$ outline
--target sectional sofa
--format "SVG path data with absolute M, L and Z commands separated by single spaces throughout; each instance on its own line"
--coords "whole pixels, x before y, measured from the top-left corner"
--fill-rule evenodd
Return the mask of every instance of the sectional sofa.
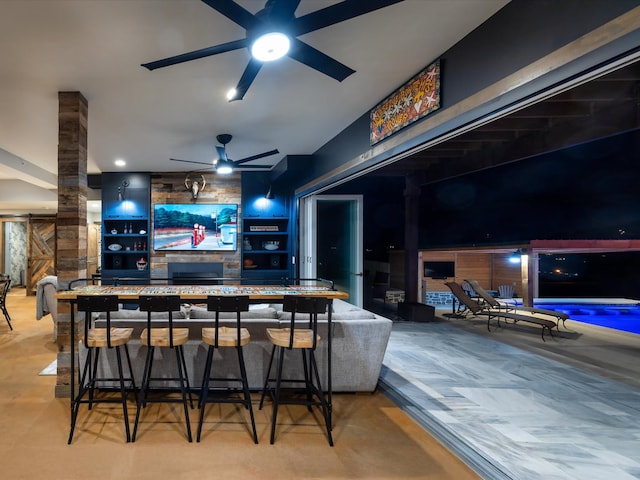
M 373 392 L 376 387 L 392 326 L 391 320 L 340 300 L 334 300 L 332 318 L 332 386 L 334 392 Z M 251 305 L 250 311 L 242 313 L 242 325 L 250 331 L 251 343 L 244 348 L 245 361 L 251 390 L 263 388 L 272 346 L 266 337 L 266 328 L 286 326 L 289 313 L 283 312 L 281 304 Z M 191 386 L 199 387 L 202 378 L 207 349 L 201 341 L 201 328 L 211 325 L 214 313 L 208 312 L 204 306 L 194 305 L 189 307 L 190 313 L 187 320 L 185 307 L 174 315 L 180 322 L 180 326 L 190 328 L 190 340 L 184 349 Z M 141 378 L 146 353 L 146 349 L 140 345 L 139 337 L 146 324 L 146 312 L 122 308 L 111 316 L 114 326 L 134 327 L 134 338 L 129 347 L 136 380 Z M 237 359 L 235 349 L 219 349 L 215 359 L 213 376 L 237 375 Z M 154 360 L 154 376 L 176 377 L 175 357 L 167 349 L 156 349 Z M 319 330 L 322 340 L 317 353 L 321 378 L 326 386 L 327 334 L 327 314 L 320 317 Z M 101 362 L 102 373 L 108 375 L 115 374 L 115 354 L 111 351 L 107 351 L 108 362 Z M 300 362 L 285 362 L 284 378 L 299 378 L 301 371 L 297 368 Z M 235 324 L 235 314 L 223 313 L 220 321 L 225 325 Z M 100 326 L 104 314 L 99 315 L 96 325 Z M 55 312 L 55 306 L 48 305 L 48 311 Z M 44 295 L 45 299 L 51 299 L 51 295 Z

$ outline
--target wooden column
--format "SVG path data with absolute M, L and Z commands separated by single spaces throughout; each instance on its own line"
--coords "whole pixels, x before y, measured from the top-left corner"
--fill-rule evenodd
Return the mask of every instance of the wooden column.
M 423 303 L 418 298 L 418 238 L 419 210 L 419 199 L 421 190 L 415 175 L 407 175 L 405 182 L 405 259 L 405 302 L 410 303 Z
M 538 292 L 538 254 L 531 251 L 527 251 L 526 254 L 522 256 L 521 268 L 522 284 L 522 291 L 523 305 L 530 307 L 534 306 L 534 299 Z
M 56 273 L 60 289 L 65 289 L 69 281 L 78 278 L 85 278 L 87 266 L 87 211 L 86 207 L 88 190 L 87 179 L 87 147 L 88 101 L 78 92 L 59 92 L 58 180 L 58 205 L 56 241 Z M 79 323 L 70 326 L 70 304 L 65 302 L 58 302 L 58 343 L 56 397 L 70 397 L 70 392 L 70 345 L 70 328 L 74 328 L 78 331 Z

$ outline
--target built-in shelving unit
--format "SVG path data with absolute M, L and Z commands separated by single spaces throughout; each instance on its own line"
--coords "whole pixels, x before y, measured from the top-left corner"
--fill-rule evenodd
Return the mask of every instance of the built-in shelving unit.
M 110 278 L 139 278 L 145 282 L 149 279 L 150 245 L 149 225 L 150 215 L 150 178 L 149 174 L 133 173 L 129 174 L 117 173 L 103 173 L 102 178 L 103 215 L 102 222 L 102 277 L 106 282 Z
M 242 233 L 243 238 L 242 261 L 242 268 L 244 273 L 253 272 L 258 272 L 264 276 L 276 276 L 280 277 L 288 275 L 289 261 L 289 235 L 288 228 L 289 218 L 273 217 L 271 218 L 254 218 L 244 219 Z
M 287 195 L 279 193 L 277 188 L 273 188 L 268 175 L 253 174 L 242 177 L 242 218 L 240 243 L 242 248 L 241 270 L 243 278 L 256 279 L 279 282 L 283 279 L 291 277 L 293 268 L 291 254 L 293 245 Z M 265 198 L 267 190 L 276 196 L 272 198 Z

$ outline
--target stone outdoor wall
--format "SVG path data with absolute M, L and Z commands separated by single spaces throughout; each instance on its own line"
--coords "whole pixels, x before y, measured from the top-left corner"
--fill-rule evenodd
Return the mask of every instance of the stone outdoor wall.
M 451 306 L 452 302 L 453 296 L 451 292 L 432 291 L 427 291 L 425 294 L 424 303 L 434 306 L 438 307 L 445 306 Z
M 204 174 L 206 182 L 205 189 L 198 194 L 197 200 L 193 200 L 191 192 L 186 190 L 184 184 L 186 173 L 166 173 L 152 174 L 151 197 L 151 225 L 153 225 L 153 205 L 165 203 L 195 203 L 199 204 L 218 203 L 237 204 L 239 208 L 238 213 L 238 238 L 241 238 L 241 173 L 235 173 L 225 176 L 218 175 L 213 172 Z M 228 278 L 236 278 L 241 276 L 240 262 L 241 256 L 240 247 L 238 244 L 238 250 L 231 252 L 159 252 L 151 251 L 150 260 L 150 272 L 152 277 L 159 278 L 167 278 L 167 263 L 178 262 L 219 262 L 224 264 L 224 276 Z M 191 174 L 192 179 L 199 178 L 199 174 Z

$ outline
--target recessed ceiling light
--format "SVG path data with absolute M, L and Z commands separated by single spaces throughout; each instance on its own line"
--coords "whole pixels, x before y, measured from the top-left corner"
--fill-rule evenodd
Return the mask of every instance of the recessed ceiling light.
M 115 165 L 119 167 L 123 167 L 126 166 L 126 161 L 122 159 L 116 159 L 114 163 Z
M 290 41 L 287 35 L 280 32 L 269 32 L 257 38 L 251 46 L 251 53 L 254 58 L 260 61 L 266 62 L 276 60 L 286 55 L 290 47 Z

